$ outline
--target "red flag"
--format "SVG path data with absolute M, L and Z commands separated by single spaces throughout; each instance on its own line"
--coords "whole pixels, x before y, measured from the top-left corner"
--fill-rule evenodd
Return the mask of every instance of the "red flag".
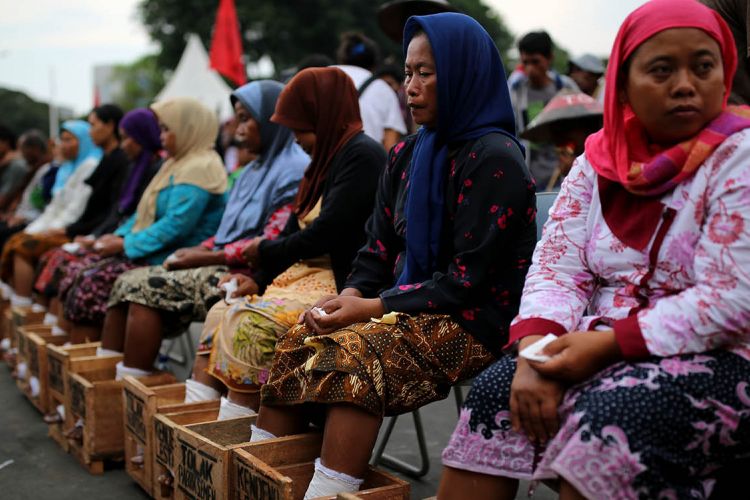
M 242 42 L 240 35 L 240 29 L 235 7 L 234 0 L 220 0 L 215 22 L 210 52 L 210 67 L 214 69 L 237 85 L 241 85 L 247 82 L 245 66 L 243 62 Z

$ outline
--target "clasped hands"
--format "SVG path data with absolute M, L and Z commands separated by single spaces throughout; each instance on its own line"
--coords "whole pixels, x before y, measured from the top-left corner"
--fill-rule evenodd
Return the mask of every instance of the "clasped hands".
M 511 386 L 510 408 L 512 428 L 517 432 L 524 431 L 532 442 L 544 444 L 556 434 L 559 428 L 558 408 L 565 392 L 570 385 L 584 381 L 602 369 L 621 359 L 621 353 L 615 339 L 614 331 L 578 331 L 563 335 L 546 346 L 542 353 L 552 358 L 543 363 L 518 357 L 516 370 Z M 542 336 L 529 336 L 519 342 L 519 351 L 538 340 Z
M 372 318 L 381 318 L 386 311 L 380 298 L 363 298 L 361 292 L 353 288 L 346 288 L 338 295 L 327 295 L 318 300 L 313 307 L 303 312 L 298 319 L 298 324 L 305 324 L 316 335 L 324 335 L 356 323 L 367 322 Z M 320 314 L 320 309 L 326 314 Z

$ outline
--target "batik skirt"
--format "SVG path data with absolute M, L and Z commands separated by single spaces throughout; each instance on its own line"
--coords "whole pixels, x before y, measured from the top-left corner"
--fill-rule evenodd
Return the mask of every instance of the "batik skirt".
M 3 247 L 0 259 L 0 279 L 6 282 L 10 280 L 13 270 L 13 262 L 16 255 L 22 258 L 33 266 L 36 266 L 38 260 L 48 251 L 62 245 L 71 240 L 65 235 L 48 236 L 43 234 L 31 234 L 24 232 L 19 232 L 10 237 Z
M 257 392 L 267 380 L 278 339 L 296 323 L 301 313 L 316 303 L 322 296 L 336 294 L 335 278 L 330 268 L 330 260 L 326 258 L 296 263 L 279 276 L 267 287 L 263 296 L 248 296 L 230 306 L 223 301 L 214 306 L 204 326 L 200 341 L 199 353 L 210 352 L 208 373 L 218 379 L 230 389 L 239 392 Z
M 493 361 L 493 355 L 448 315 L 434 314 L 398 314 L 385 320 L 358 323 L 329 334 L 316 336 L 305 326 L 297 325 L 282 337 L 277 345 L 269 380 L 262 390 L 262 402 L 266 405 L 284 405 L 308 403 L 347 403 L 355 405 L 375 415 L 396 415 L 412 411 L 431 402 L 445 398 L 453 385 L 478 373 Z
M 566 392 L 558 412 L 562 427 L 545 448 L 535 447 L 523 434 L 512 430 L 509 406 L 510 388 L 515 371 L 515 358 L 505 356 L 477 377 L 460 414 L 459 422 L 443 455 L 443 463 L 450 467 L 491 475 L 530 480 L 564 479 L 588 499 L 673 499 L 710 497 L 718 470 L 750 455 L 750 352 L 745 356 L 726 351 L 713 351 L 708 353 L 649 359 L 635 363 L 622 362 L 612 366 Z
M 73 323 L 98 326 L 103 324 L 112 287 L 119 276 L 127 271 L 135 268 L 139 265 L 122 256 L 97 259 L 89 265 L 83 267 L 74 275 L 70 274 L 71 282 L 69 287 L 61 281 L 60 286 L 61 290 L 60 297 L 62 301 L 65 318 Z
M 108 308 L 125 303 L 134 303 L 162 311 L 163 336 L 167 338 L 179 335 L 185 331 L 193 321 L 201 322 L 205 320 L 208 310 L 219 301 L 224 293 L 218 287 L 219 280 L 229 269 L 225 266 L 209 266 L 190 269 L 170 271 L 161 266 L 149 266 L 131 270 L 122 274 L 114 284 L 108 303 Z

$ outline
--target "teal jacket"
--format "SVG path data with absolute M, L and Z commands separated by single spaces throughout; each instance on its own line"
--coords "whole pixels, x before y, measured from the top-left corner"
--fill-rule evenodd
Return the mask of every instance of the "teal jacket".
M 188 184 L 172 185 L 170 180 L 170 185 L 158 193 L 156 205 L 156 215 L 154 223 L 141 231 L 133 232 L 136 214 L 132 216 L 116 230 L 115 234 L 124 238 L 124 252 L 129 259 L 144 262 L 150 265 L 160 265 L 166 257 L 179 248 L 195 246 L 211 236 L 217 231 L 226 204 L 226 194 L 212 194 L 197 186 Z

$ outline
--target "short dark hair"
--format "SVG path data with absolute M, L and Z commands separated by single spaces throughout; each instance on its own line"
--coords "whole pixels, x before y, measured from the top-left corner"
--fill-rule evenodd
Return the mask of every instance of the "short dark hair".
M 395 64 L 384 64 L 377 69 L 374 73 L 376 77 L 390 76 L 395 79 L 399 83 L 403 83 L 405 79 L 405 73 L 403 68 Z
M 333 65 L 334 61 L 328 56 L 324 54 L 314 53 L 305 57 L 298 63 L 297 70 L 298 72 L 308 68 L 325 67 Z
M 119 140 L 119 124 L 124 114 L 121 108 L 114 104 L 104 104 L 94 108 L 91 112 L 96 115 L 98 119 L 105 123 L 114 123 L 114 134 Z
M 538 31 L 534 32 L 530 32 L 525 35 L 519 40 L 518 45 L 519 51 L 529 54 L 540 54 L 547 58 L 551 58 L 553 53 L 553 43 L 551 38 L 546 31 Z
M 21 147 L 29 147 L 37 149 L 42 152 L 46 152 L 48 144 L 47 142 L 47 138 L 44 133 L 37 129 L 30 129 L 23 133 L 20 140 Z
M 0 124 L 0 141 L 4 141 L 8 143 L 10 148 L 15 151 L 17 142 L 17 137 L 15 133 L 11 129 L 4 125 Z
M 364 68 L 370 70 L 375 67 L 379 59 L 379 49 L 376 43 L 359 32 L 346 32 L 341 35 L 341 41 L 336 53 L 337 61 L 340 64 L 352 65 Z

